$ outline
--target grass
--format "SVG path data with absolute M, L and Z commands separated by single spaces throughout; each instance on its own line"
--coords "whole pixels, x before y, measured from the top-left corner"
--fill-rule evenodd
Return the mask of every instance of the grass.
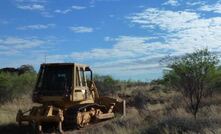
M 217 93 L 211 98 L 207 98 L 201 108 L 196 120 L 194 119 L 193 115 L 186 110 L 185 105 L 179 93 L 175 91 L 171 90 L 167 90 L 162 87 L 156 86 L 158 87 L 148 85 L 146 88 L 142 85 L 142 88 L 134 87 L 136 88 L 130 87 L 129 90 L 125 92 L 121 91 L 121 94 L 124 94 L 125 98 L 129 104 L 128 103 L 129 107 L 127 111 L 127 117 L 123 119 L 116 119 L 110 123 L 104 126 L 87 131 L 86 132 L 90 134 L 101 133 L 110 133 L 125 134 L 129 133 L 136 134 L 142 133 L 155 134 L 212 134 L 217 134 L 221 133 L 221 99 L 221 94 Z M 145 97 L 142 108 L 138 108 L 137 105 L 141 105 L 136 100 L 137 95 L 141 97 Z M 143 93 L 142 96 L 139 92 Z
M 33 106 L 33 104 L 30 98 L 30 96 L 26 95 L 28 96 L 24 96 L 20 98 L 16 99 L 11 102 L 6 102 L 0 106 L 0 125 L 4 124 L 15 123 L 15 118 L 18 110 L 21 109 L 25 111 L 26 110 L 27 110 Z
M 80 133 L 95 134 L 104 134 L 102 133 L 110 134 L 114 133 L 119 134 L 138 134 L 142 133 L 155 134 L 195 134 L 199 133 L 206 134 L 214 133 L 217 134 L 221 133 L 221 93 L 215 93 L 213 97 L 204 99 L 196 120 L 193 117 L 187 110 L 186 112 L 185 104 L 182 99 L 179 93 L 170 89 L 166 89 L 164 86 L 158 85 L 135 85 L 134 87 L 130 85 L 129 87 L 125 86 L 115 94 L 119 94 L 126 100 L 127 104 L 127 116 L 123 118 L 119 117 L 109 121 L 100 125 L 96 125 L 87 129 L 83 129 Z M 15 121 L 15 117 L 18 109 L 26 110 L 34 105 L 31 101 L 30 95 L 25 95 L 25 96 L 3 104 L 0 107 L 0 133 L 23 133 L 21 134 L 27 133 L 27 128 L 19 129 Z M 73 133 L 73 131 L 66 131 L 67 134 Z

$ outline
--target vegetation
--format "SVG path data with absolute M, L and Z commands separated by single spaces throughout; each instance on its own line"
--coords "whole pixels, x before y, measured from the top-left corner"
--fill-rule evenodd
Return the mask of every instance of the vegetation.
M 111 76 L 103 76 L 95 75 L 96 84 L 101 94 L 106 95 L 112 95 L 126 100 L 127 104 L 127 115 L 123 118 L 119 117 L 111 120 L 100 123 L 94 127 L 88 127 L 87 129 L 79 130 L 68 130 L 64 133 L 70 134 L 74 132 L 78 133 L 97 134 L 110 134 L 115 133 L 120 134 L 124 133 L 133 134 L 179 134 L 196 134 L 200 133 L 204 134 L 211 133 L 217 134 L 221 133 L 221 96 L 220 92 L 221 86 L 221 67 L 217 67 L 217 57 L 209 52 L 208 50 L 200 50 L 190 54 L 188 54 L 174 60 L 169 64 L 172 69 L 164 74 L 163 78 L 149 83 L 136 81 L 121 81 L 113 79 Z M 10 133 L 8 134 L 19 133 L 24 134 L 28 132 L 27 127 L 19 128 L 15 121 L 16 112 L 20 108 L 25 110 L 28 109 L 34 105 L 31 101 L 30 94 L 34 86 L 36 77 L 36 73 L 32 71 L 27 71 L 22 74 L 17 73 L 1 72 L 0 75 L 0 94 L 2 105 L 0 105 L 0 133 Z M 197 97 L 201 96 L 200 101 L 197 107 L 197 118 L 194 118 L 193 113 L 190 109 L 190 94 L 194 100 L 193 101 L 193 105 L 197 104 Z
M 26 95 L 32 93 L 32 91 L 34 87 L 36 79 L 36 73 L 32 72 L 26 72 L 22 74 L 12 73 L 6 72 L 1 72 L 0 75 L 0 101 L 1 103 L 9 101 L 11 101 L 14 99 L 21 97 L 22 95 Z
M 107 75 L 108 76 L 104 76 L 96 75 L 95 74 L 94 79 L 96 83 L 97 88 L 98 88 L 100 93 L 103 95 L 107 95 L 112 94 L 112 95 L 116 93 L 116 92 L 120 90 L 120 87 L 118 86 L 119 82 L 118 80 L 114 80 L 112 77 Z
M 212 86 L 214 82 L 214 75 L 216 75 L 216 66 L 218 63 L 218 58 L 206 49 L 202 50 L 199 50 L 193 53 L 184 55 L 184 56 L 177 58 L 173 59 L 172 63 L 169 66 L 172 70 L 168 72 L 168 73 L 164 75 L 164 79 L 168 80 L 169 84 L 173 87 L 181 92 L 188 106 L 188 109 L 191 111 L 195 118 L 199 109 L 201 102 L 203 98 L 208 96 L 212 90 Z

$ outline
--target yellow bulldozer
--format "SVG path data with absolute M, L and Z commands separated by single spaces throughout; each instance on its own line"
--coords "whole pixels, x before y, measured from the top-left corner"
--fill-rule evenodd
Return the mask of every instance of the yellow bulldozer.
M 63 126 L 76 126 L 80 128 L 84 127 L 90 123 L 110 119 L 115 117 L 117 113 L 125 116 L 126 112 L 126 105 L 125 101 L 108 97 L 104 97 L 100 96 L 93 80 L 93 75 L 92 71 L 88 65 L 79 64 L 73 63 L 50 63 L 46 64 L 41 65 L 36 84 L 32 97 L 33 102 L 41 104 L 38 106 L 33 106 L 30 110 L 23 112 L 19 110 L 16 117 L 16 120 L 20 126 L 25 122 L 33 125 L 37 133 L 42 133 L 44 126 L 51 123 L 56 124 L 57 130 L 61 133 L 63 133 Z

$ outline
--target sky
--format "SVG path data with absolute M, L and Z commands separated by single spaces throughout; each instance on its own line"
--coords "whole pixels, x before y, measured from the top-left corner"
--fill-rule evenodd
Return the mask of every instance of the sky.
M 124 0 L 30 0 L 0 0 L 0 68 L 7 67 L 18 67 L 24 64 L 28 64 L 33 65 L 37 71 L 41 63 L 62 62 L 74 62 L 88 64 L 96 74 L 105 75 L 112 75 L 115 79 L 149 81 L 154 79 L 161 78 L 166 67 L 158 62 L 169 56 L 180 56 L 197 50 L 206 48 L 220 56 L 221 54 L 221 0 Z

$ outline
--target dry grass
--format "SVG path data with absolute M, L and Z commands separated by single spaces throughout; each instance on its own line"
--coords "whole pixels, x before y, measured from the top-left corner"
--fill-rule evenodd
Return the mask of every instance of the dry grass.
M 197 133 L 208 134 L 212 133 L 215 134 L 219 134 L 221 129 L 221 94 L 217 93 L 212 97 L 204 100 L 197 116 L 197 120 L 194 119 L 192 114 L 186 111 L 186 106 L 183 100 L 181 95 L 177 92 L 172 90 L 165 90 L 164 87 L 156 86 L 149 86 L 145 89 L 144 87 L 139 89 L 137 88 L 130 88 L 130 93 L 138 92 L 142 92 L 144 94 L 143 97 L 147 97 L 148 101 L 144 104 L 142 104 L 146 106 L 142 110 L 146 112 L 141 116 L 146 119 L 140 122 L 141 127 L 132 133 L 136 133 L 171 134 L 192 134 Z M 129 99 L 135 100 L 136 96 L 132 94 Z M 137 103 L 132 104 L 136 106 Z M 131 130 L 129 127 L 127 130 Z
M 29 95 L 25 95 L 27 96 L 24 96 L 18 99 L 16 99 L 11 102 L 7 102 L 1 105 L 0 108 L 0 125 L 8 124 L 11 123 L 15 123 L 15 121 L 16 115 L 18 110 L 21 109 L 25 111 L 26 110 L 27 110 L 33 106 L 33 104 L 31 100 Z
M 119 117 L 112 120 L 108 123 L 103 126 L 102 126 L 95 128 L 89 130 L 84 133 L 93 134 L 104 134 L 102 133 L 109 134 L 114 134 L 112 133 L 121 134 L 131 134 L 139 132 L 139 130 L 140 126 L 144 119 L 142 117 L 140 113 L 137 109 L 133 108 L 128 108 L 127 111 L 127 116 L 125 117 Z
M 134 134 L 138 133 L 159 134 L 195 134 L 199 133 L 206 134 L 217 134 L 221 133 L 221 94 L 214 94 L 213 98 L 208 98 L 203 101 L 203 104 L 200 109 L 196 121 L 190 113 L 185 110 L 185 104 L 182 100 L 180 94 L 172 90 L 168 90 L 161 86 L 153 86 L 147 85 L 146 88 L 143 84 L 142 86 L 128 87 L 127 86 L 128 90 L 124 89 L 119 92 L 124 95 L 127 102 L 127 116 L 123 118 L 118 117 L 105 123 L 101 123 L 100 125 L 96 125 L 87 129 L 84 129 L 78 132 L 80 133 L 97 134 L 110 134 L 114 133 L 119 134 Z M 13 128 L 17 126 L 12 124 L 15 123 L 15 117 L 18 109 L 23 109 L 23 110 L 31 108 L 33 105 L 29 96 L 28 95 L 21 98 L 4 104 L 0 106 L 0 123 L 1 127 L 7 128 L 7 131 Z M 68 134 L 74 133 L 79 131 L 74 130 L 65 132 Z M 141 105 L 140 109 L 137 105 Z M 13 131 L 12 133 L 17 132 Z M 11 124 L 13 125 L 6 125 Z

